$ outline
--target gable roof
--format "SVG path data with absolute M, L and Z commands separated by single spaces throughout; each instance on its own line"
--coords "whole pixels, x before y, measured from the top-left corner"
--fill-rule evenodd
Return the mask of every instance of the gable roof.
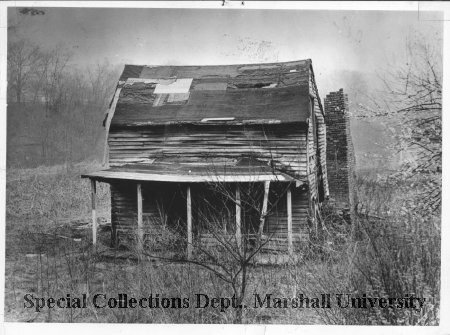
M 182 123 L 203 124 L 220 123 L 235 124 L 258 123 L 282 123 L 305 122 L 309 115 L 309 83 L 311 72 L 311 60 L 292 61 L 294 62 L 236 65 L 212 66 L 146 66 L 126 65 L 120 78 L 111 108 L 114 114 L 111 123 L 111 127 L 177 124 Z

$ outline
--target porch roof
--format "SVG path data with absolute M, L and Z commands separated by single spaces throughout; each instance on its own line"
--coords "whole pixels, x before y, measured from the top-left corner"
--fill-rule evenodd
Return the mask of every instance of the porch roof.
M 106 169 L 84 174 L 80 177 L 98 180 L 125 180 L 148 181 L 175 182 L 189 183 L 212 182 L 256 182 L 271 181 L 288 182 L 297 181 L 299 180 L 281 171 L 277 171 L 269 166 L 257 166 L 251 165 L 243 166 L 223 165 L 219 166 L 201 165 L 191 165 L 187 164 L 183 165 L 155 164 L 130 164 L 122 166 Z

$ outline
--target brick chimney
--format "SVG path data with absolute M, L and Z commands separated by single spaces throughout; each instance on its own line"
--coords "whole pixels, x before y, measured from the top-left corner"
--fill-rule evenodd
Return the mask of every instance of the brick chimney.
M 330 201 L 335 204 L 338 208 L 347 209 L 353 212 L 354 206 L 354 194 L 355 188 L 354 173 L 355 159 L 350 127 L 350 123 L 347 94 L 344 95 L 343 88 L 336 92 L 331 92 L 325 97 L 324 102 L 326 130 L 327 150 L 326 154 L 327 172 L 329 187 Z

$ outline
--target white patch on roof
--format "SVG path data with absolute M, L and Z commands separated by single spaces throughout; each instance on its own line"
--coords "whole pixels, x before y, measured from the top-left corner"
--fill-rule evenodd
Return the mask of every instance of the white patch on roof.
M 154 94 L 160 94 L 181 93 L 188 93 L 190 89 L 192 82 L 193 78 L 184 78 L 180 79 L 176 79 L 174 82 L 167 84 L 162 82 L 157 84 L 154 90 Z

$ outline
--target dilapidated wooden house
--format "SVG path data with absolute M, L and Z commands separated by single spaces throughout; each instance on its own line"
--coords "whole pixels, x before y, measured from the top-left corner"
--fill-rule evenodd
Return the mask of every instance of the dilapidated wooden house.
M 221 183 L 235 190 L 235 199 L 229 203 L 235 214 L 235 222 L 228 225 L 228 232 L 234 234 L 238 240 L 245 234 L 252 231 L 284 242 L 285 250 L 292 252 L 308 231 L 308 223 L 317 219 L 319 206 L 328 195 L 325 115 L 316 85 L 311 60 L 280 63 L 215 66 L 144 66 L 126 65 L 120 78 L 105 121 L 107 133 L 106 154 L 107 168 L 83 175 L 91 180 L 95 244 L 96 233 L 95 202 L 96 182 L 110 183 L 111 192 L 112 241 L 114 245 L 124 236 L 135 230 L 141 240 L 148 234 L 156 233 L 165 224 L 178 224 L 185 230 L 186 254 L 190 256 L 193 244 L 198 243 L 203 234 L 197 213 L 201 198 L 213 204 L 217 196 L 207 185 Z M 243 228 L 241 189 L 250 185 L 260 185 L 264 191 L 259 217 L 249 221 L 254 229 Z M 269 211 L 267 203 L 277 204 Z

